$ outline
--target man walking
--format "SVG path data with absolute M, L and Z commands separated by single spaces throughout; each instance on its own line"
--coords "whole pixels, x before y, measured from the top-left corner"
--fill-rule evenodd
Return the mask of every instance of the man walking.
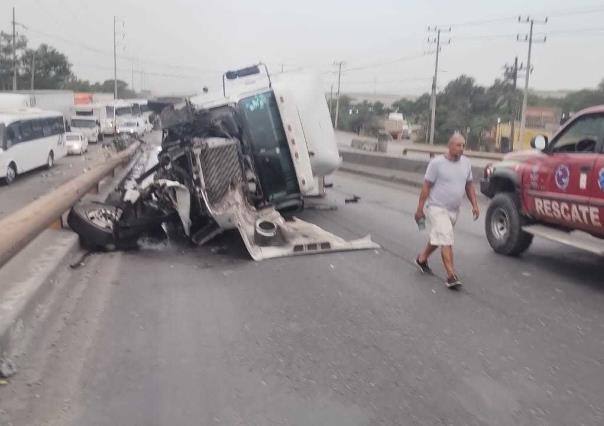
M 457 288 L 462 284 L 455 271 L 452 246 L 454 242 L 454 236 L 453 229 L 458 216 L 460 206 L 465 192 L 470 201 L 474 220 L 478 219 L 480 213 L 472 180 L 471 164 L 468 158 L 463 155 L 465 140 L 461 134 L 455 132 L 448 141 L 448 153 L 433 158 L 428 165 L 415 216 L 416 222 L 426 218 L 429 226 L 429 241 L 424 249 L 414 261 L 422 273 L 429 273 L 428 258 L 437 248 L 441 248 L 442 260 L 447 274 L 447 278 L 445 283 L 448 288 Z

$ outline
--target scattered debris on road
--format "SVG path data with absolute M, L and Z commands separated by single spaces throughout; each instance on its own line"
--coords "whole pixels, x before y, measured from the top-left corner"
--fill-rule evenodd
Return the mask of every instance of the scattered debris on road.
M 1 358 L 0 361 L 0 378 L 4 378 L 5 379 L 10 377 L 16 374 L 17 370 L 16 366 L 13 361 L 8 358 Z

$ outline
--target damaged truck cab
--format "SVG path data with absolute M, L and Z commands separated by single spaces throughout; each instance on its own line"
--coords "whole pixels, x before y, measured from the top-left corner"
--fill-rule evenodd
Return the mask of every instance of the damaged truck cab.
M 319 79 L 307 74 L 283 74 L 272 79 L 267 71 L 265 80 L 258 66 L 225 73 L 222 96 L 212 97 L 206 94 L 192 99 L 183 108 L 164 110 L 160 117 L 162 124 L 162 146 L 155 166 L 123 184 L 113 206 L 94 206 L 84 203 L 74 206 L 69 217 L 70 226 L 79 234 L 82 240 L 94 246 L 128 246 L 153 228 L 169 229 L 168 223 L 179 224 L 178 228 L 196 245 L 202 245 L 225 230 L 237 229 L 251 257 L 255 260 L 287 256 L 378 247 L 368 236 L 354 241 L 346 241 L 316 226 L 292 216 L 284 218 L 281 213 L 300 211 L 304 205 L 304 197 L 323 194 L 323 177 L 336 170 L 340 162 L 330 117 Z
M 323 194 L 323 178 L 336 170 L 341 163 L 329 112 L 319 77 L 309 73 L 290 73 L 271 76 L 267 71 L 262 75 L 260 65 L 226 73 L 223 77 L 223 91 L 218 97 L 205 94 L 191 98 L 192 104 L 197 108 L 211 111 L 230 106 L 237 112 L 246 138 L 253 152 L 253 159 L 257 166 L 260 182 L 270 201 L 276 201 L 278 205 L 290 198 Z

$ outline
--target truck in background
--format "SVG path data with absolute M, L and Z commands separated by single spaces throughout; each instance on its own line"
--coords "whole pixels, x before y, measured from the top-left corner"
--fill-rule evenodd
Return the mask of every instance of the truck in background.
M 96 143 L 102 140 L 102 134 L 100 131 L 100 122 L 93 116 L 79 116 L 77 115 L 70 118 L 70 128 L 71 132 L 75 132 L 80 133 L 91 143 Z
M 9 93 L 9 95 L 22 95 L 29 99 L 24 107 L 30 107 L 37 108 L 48 111 L 56 111 L 62 113 L 65 118 L 69 117 L 74 104 L 74 92 L 69 90 L 21 90 Z

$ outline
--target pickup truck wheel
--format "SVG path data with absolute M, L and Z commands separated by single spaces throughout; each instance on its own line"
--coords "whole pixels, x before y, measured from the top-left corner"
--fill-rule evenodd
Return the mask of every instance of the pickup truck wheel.
M 487 237 L 489 243 L 495 252 L 506 255 L 515 256 L 520 254 L 527 250 L 532 242 L 533 235 L 522 230 L 522 226 L 526 224 L 526 220 L 521 214 L 514 194 L 510 193 L 500 193 L 493 198 L 487 210 L 485 222 L 485 230 Z
M 82 202 L 75 205 L 70 211 L 68 217 L 68 225 L 79 235 L 82 245 L 89 248 L 104 247 L 115 244 L 114 231 L 114 224 L 119 218 L 120 213 L 119 209 L 114 206 L 101 203 L 89 202 Z

